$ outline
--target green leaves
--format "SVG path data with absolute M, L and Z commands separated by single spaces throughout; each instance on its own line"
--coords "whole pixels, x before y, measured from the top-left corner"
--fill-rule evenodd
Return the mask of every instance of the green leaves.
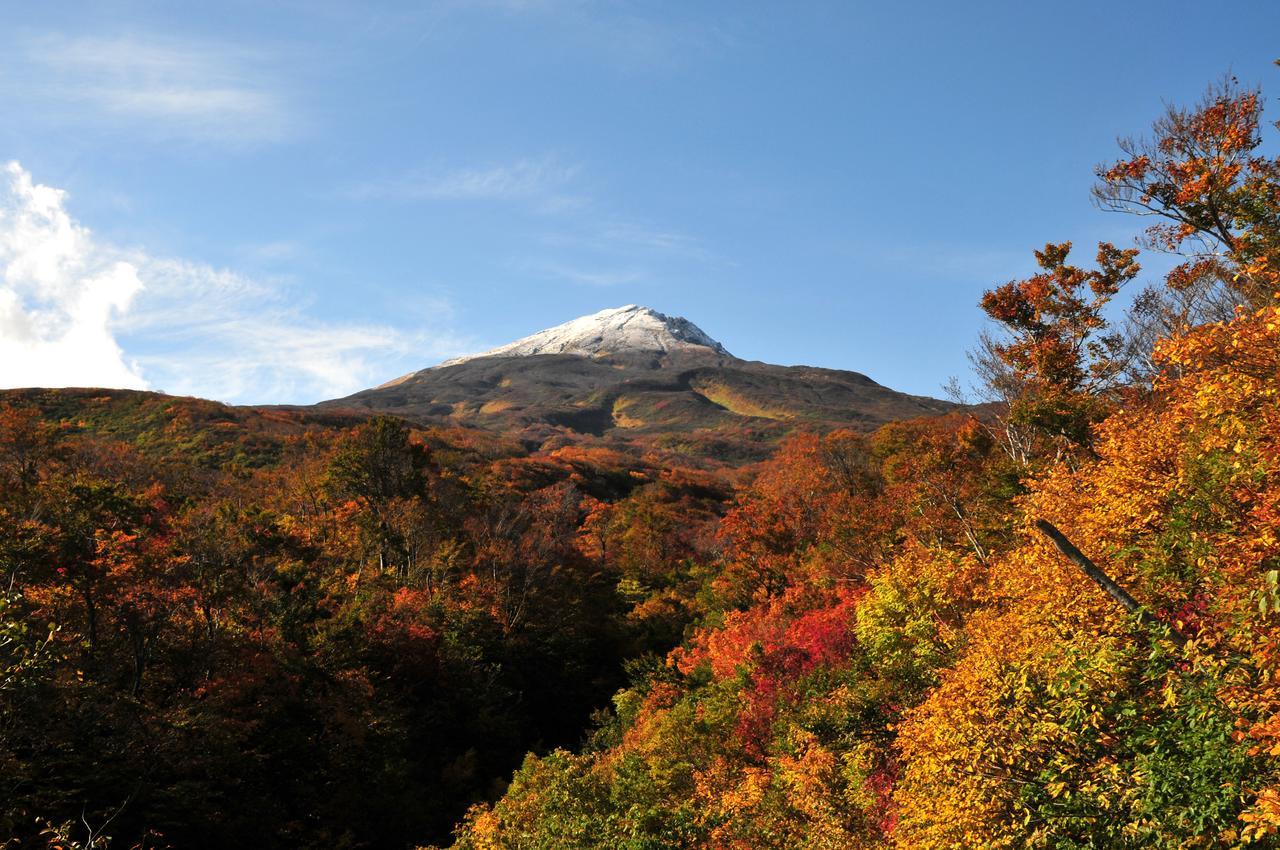
M 1260 590 L 1255 590 L 1253 594 L 1257 599 L 1259 613 L 1265 616 L 1280 612 L 1280 570 L 1270 569 L 1263 574 L 1264 587 Z

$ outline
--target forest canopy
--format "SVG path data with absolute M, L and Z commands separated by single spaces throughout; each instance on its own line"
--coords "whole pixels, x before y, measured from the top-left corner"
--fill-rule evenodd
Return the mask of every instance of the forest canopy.
M 763 462 L 737 468 L 662 450 L 584 442 L 536 450 L 491 433 L 336 411 L 254 409 L 122 391 L 14 391 L 0 402 L 0 831 L 13 847 L 572 848 L 1274 847 L 1280 838 L 1280 161 L 1264 150 L 1261 93 L 1225 79 L 1193 106 L 1173 108 L 1096 171 L 1093 195 L 1102 209 L 1147 216 L 1138 249 L 1100 243 L 1089 260 L 1065 240 L 1037 249 L 1035 275 L 993 286 L 980 302 L 992 325 L 973 350 L 979 402 L 942 416 L 895 422 L 871 432 L 795 430 Z M 1133 607 L 1066 556 L 1044 529 L 1057 530 Z M 1158 281 L 1144 277 L 1142 250 L 1175 254 L 1176 265 Z M 1139 286 L 1121 319 L 1118 296 Z

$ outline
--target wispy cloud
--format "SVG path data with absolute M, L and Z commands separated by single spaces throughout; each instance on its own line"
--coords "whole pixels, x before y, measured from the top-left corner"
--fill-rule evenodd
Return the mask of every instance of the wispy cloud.
M 691 276 L 691 270 L 721 269 L 734 264 L 694 236 L 672 229 L 606 215 L 594 207 L 589 215 L 557 220 L 536 239 L 538 247 L 530 257 L 510 263 L 514 270 L 546 280 L 598 287 L 658 285 Z
M 715 253 L 703 242 L 694 236 L 671 229 L 616 218 L 612 219 L 597 215 L 582 221 L 576 229 L 561 229 L 543 234 L 540 241 L 549 247 L 560 248 L 593 249 L 607 252 L 615 256 L 669 260 L 679 258 L 723 265 L 727 261 Z
M 602 237 L 610 240 L 657 250 L 681 253 L 696 253 L 702 250 L 693 239 L 686 235 L 669 230 L 656 229 L 632 223 L 613 223 L 602 228 Z
M 136 340 L 138 347 L 137 362 L 152 385 L 168 392 L 244 401 L 313 401 L 347 394 L 466 350 L 472 342 L 453 333 L 447 325 L 452 313 L 445 302 L 417 312 L 413 329 L 383 323 L 322 321 L 311 316 L 293 288 L 264 282 L 198 263 L 141 257 L 139 261 L 140 276 L 149 286 L 135 309 L 119 322 L 120 339 L 127 349 Z
M 348 194 L 357 199 L 385 199 L 411 201 L 514 202 L 531 204 L 544 211 L 553 212 L 581 205 L 586 199 L 572 191 L 572 184 L 580 170 L 577 165 L 565 164 L 551 157 L 539 159 L 522 158 L 511 162 L 454 168 L 421 168 L 395 177 L 366 181 L 351 188 Z
M 65 192 L 37 184 L 18 163 L 7 164 L 0 183 L 0 386 L 102 386 L 151 388 L 241 402 L 304 402 L 342 395 L 473 347 L 473 342 L 450 332 L 447 303 L 419 313 L 411 330 L 387 324 L 321 321 L 286 287 L 202 264 L 124 249 L 102 242 L 67 212 Z
M 600 287 L 608 287 L 644 283 L 649 279 L 650 275 L 639 268 L 619 268 L 581 267 L 566 263 L 551 262 L 528 264 L 528 270 L 547 279 L 565 281 L 581 285 Z
M 124 36 L 113 37 L 44 35 L 27 38 L 18 48 L 24 60 L 6 78 L 9 97 L 27 100 L 29 106 L 52 120 L 79 123 L 93 121 L 161 138 L 248 145 L 279 141 L 297 130 L 300 120 L 277 80 L 273 60 L 265 53 L 237 47 L 156 37 Z

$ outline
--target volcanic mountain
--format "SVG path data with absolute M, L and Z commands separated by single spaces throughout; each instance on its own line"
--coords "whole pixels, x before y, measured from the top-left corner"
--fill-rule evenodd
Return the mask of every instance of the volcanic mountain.
M 823 432 L 843 427 L 867 431 L 892 420 L 943 413 L 955 407 L 948 402 L 896 392 L 859 373 L 803 366 L 781 366 L 740 359 L 687 319 L 667 316 L 647 307 L 629 305 L 582 317 L 480 354 L 455 358 L 342 399 L 321 403 L 328 407 L 365 408 L 423 422 L 449 422 L 514 433 L 533 444 L 593 437 L 622 442 L 659 442 L 667 447 L 730 452 L 729 444 L 767 442 L 799 427 Z

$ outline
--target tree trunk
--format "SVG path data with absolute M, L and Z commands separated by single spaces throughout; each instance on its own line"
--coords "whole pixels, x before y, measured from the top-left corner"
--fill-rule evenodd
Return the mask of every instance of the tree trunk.
M 1187 638 L 1174 628 L 1155 617 L 1086 556 L 1060 531 L 1053 525 L 1045 520 L 1037 519 L 1034 524 L 1054 545 L 1065 556 L 1079 567 L 1092 580 L 1128 612 L 1137 615 L 1144 625 L 1168 631 L 1170 637 L 1180 648 L 1187 643 Z

